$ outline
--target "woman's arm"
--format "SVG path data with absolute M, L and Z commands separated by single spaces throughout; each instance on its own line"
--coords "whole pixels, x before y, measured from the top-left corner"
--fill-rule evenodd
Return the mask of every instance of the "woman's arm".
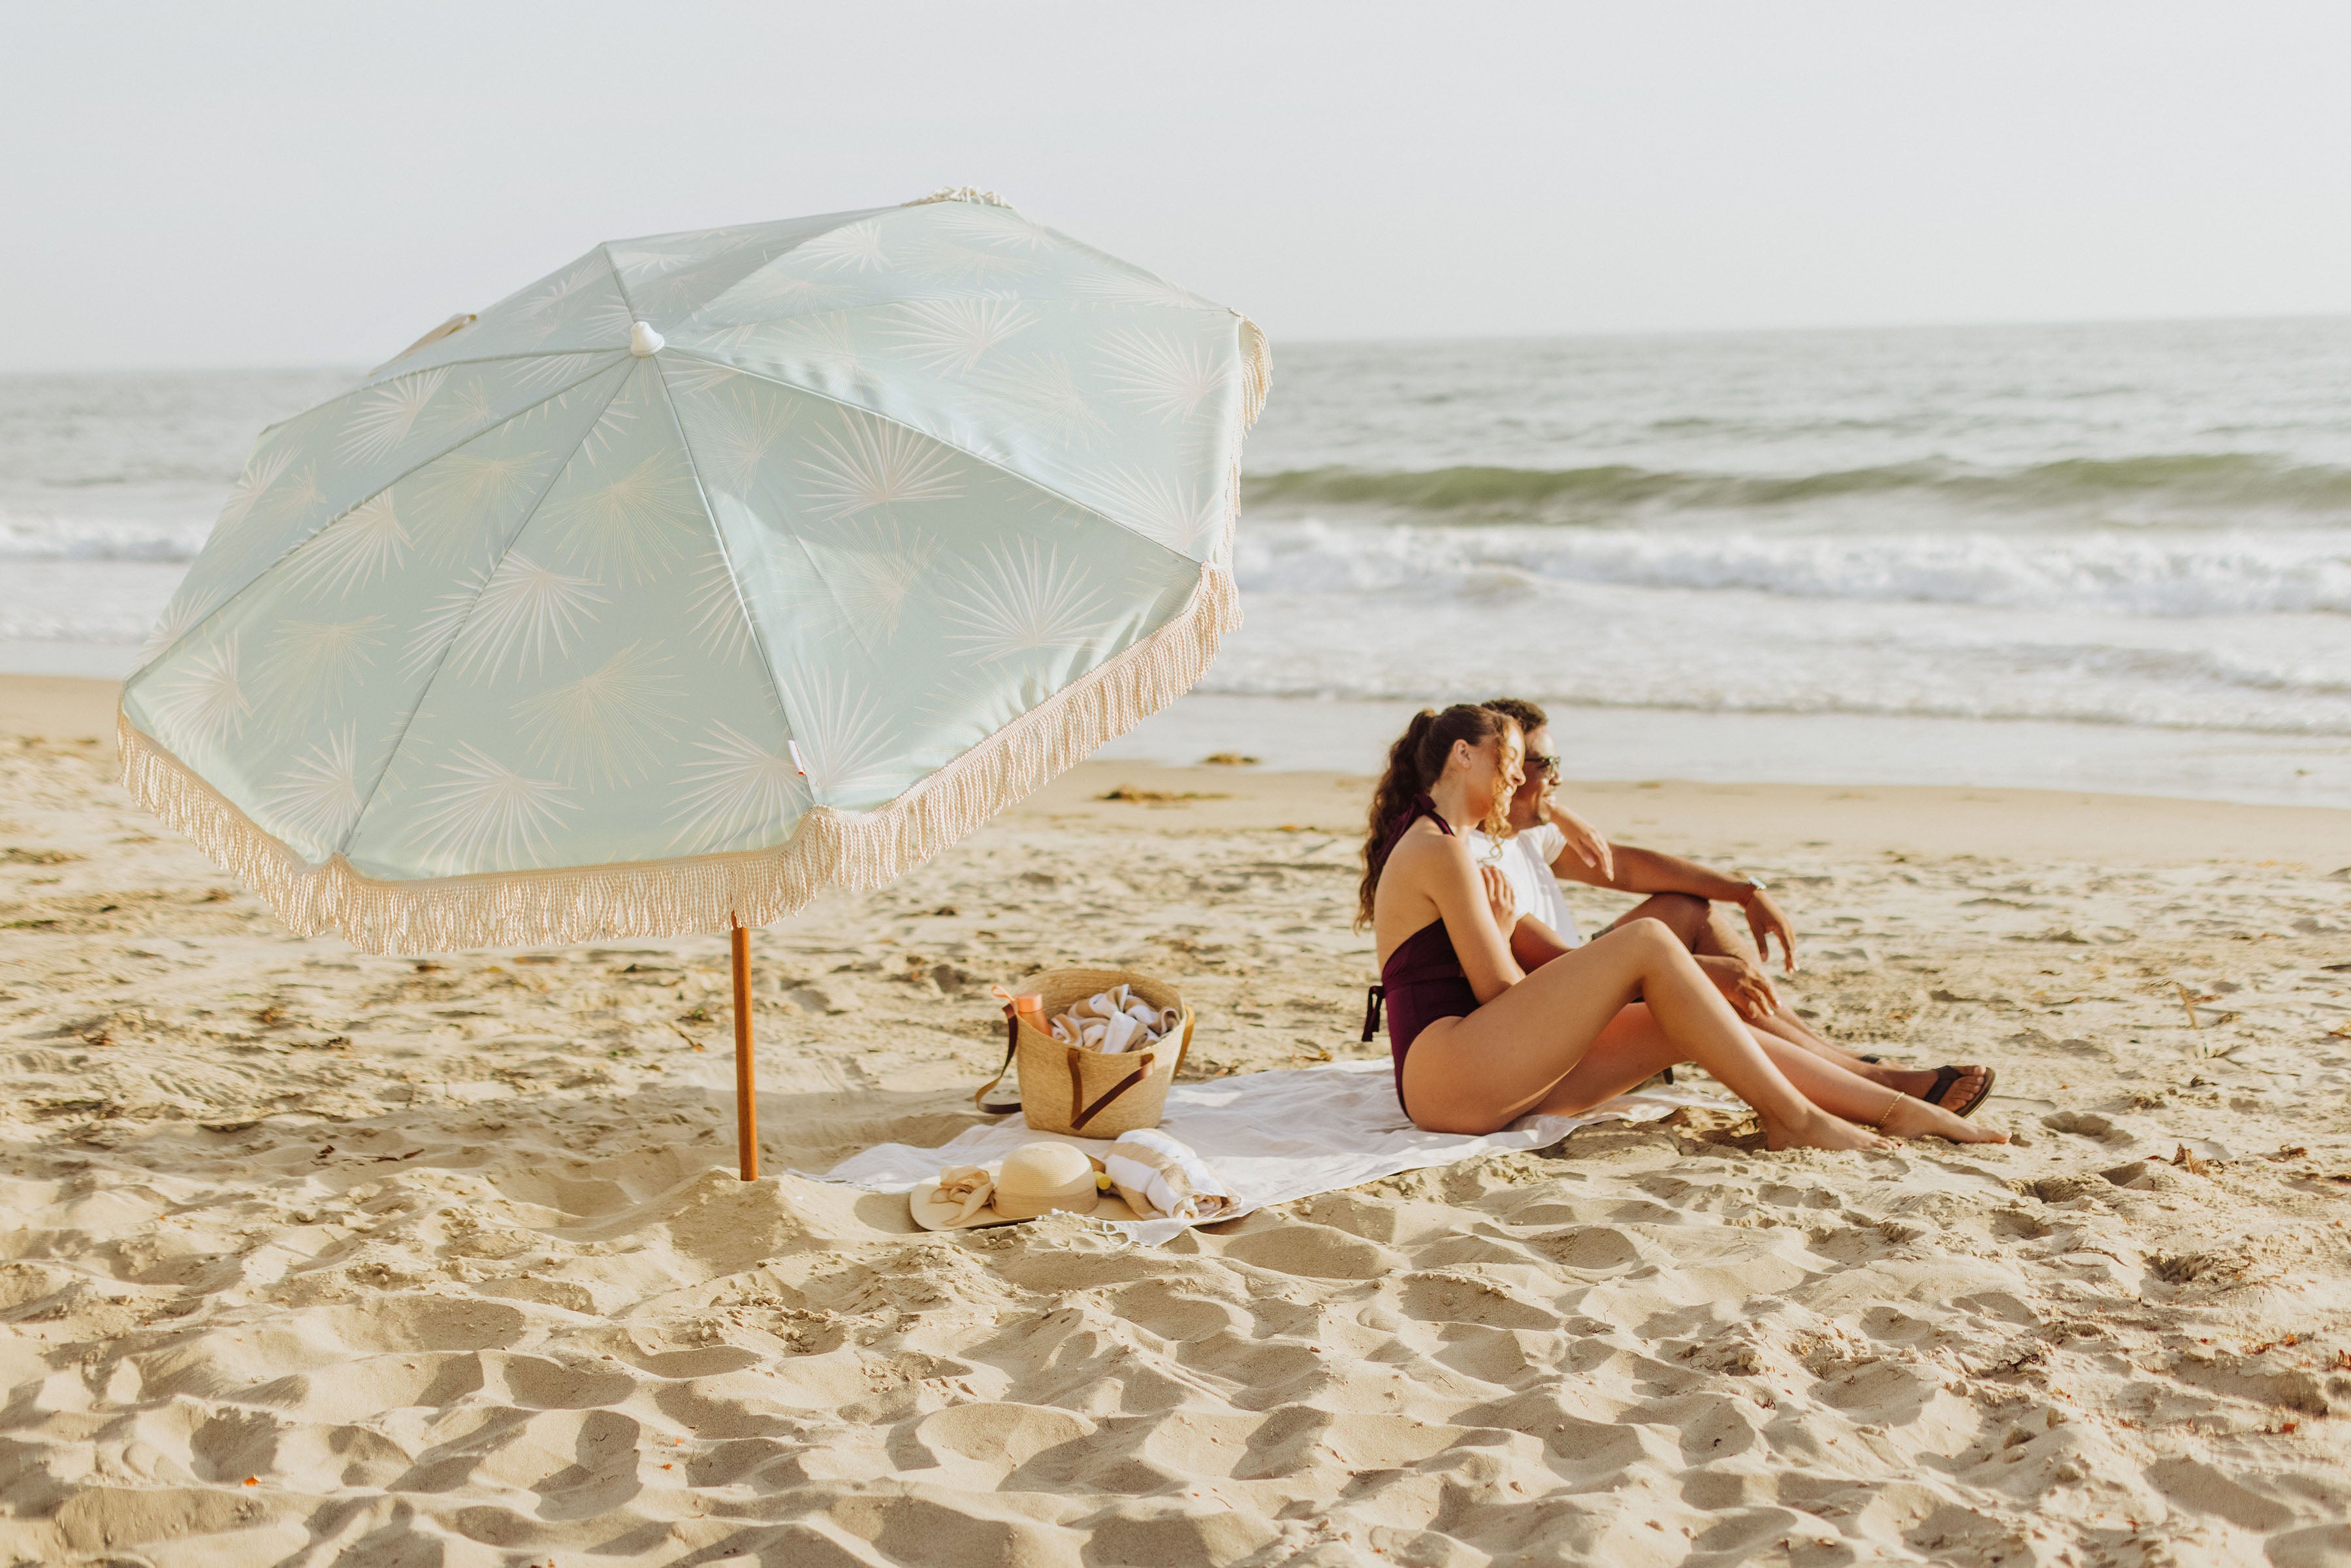
M 1518 919 L 1509 882 L 1497 868 L 1479 868 L 1461 839 L 1432 833 L 1409 835 L 1390 859 L 1391 869 L 1410 852 L 1405 872 L 1435 904 L 1467 977 L 1480 1004 L 1492 1000 L 1525 977 L 1503 935 L 1502 915 L 1514 926 Z

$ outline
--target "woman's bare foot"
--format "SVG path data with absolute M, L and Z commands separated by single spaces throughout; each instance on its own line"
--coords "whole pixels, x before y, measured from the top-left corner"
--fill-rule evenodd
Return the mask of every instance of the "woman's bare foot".
M 1813 1107 L 1807 1107 L 1808 1115 L 1801 1122 L 1783 1124 L 1764 1117 L 1765 1143 L 1767 1149 L 1777 1151 L 1803 1147 L 1870 1152 L 1892 1152 L 1896 1146 L 1892 1140 Z
M 1932 1135 L 1960 1143 L 2009 1143 L 2009 1134 L 1958 1116 L 1942 1108 L 1906 1094 L 1877 1122 L 1883 1132 L 1900 1138 Z

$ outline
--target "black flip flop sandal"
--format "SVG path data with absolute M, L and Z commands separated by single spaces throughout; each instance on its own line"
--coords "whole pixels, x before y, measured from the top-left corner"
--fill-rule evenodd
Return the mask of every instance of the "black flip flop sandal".
M 1977 1092 L 1960 1106 L 1944 1106 L 1940 1097 L 1966 1073 L 1961 1067 L 1946 1065 L 1938 1068 L 1928 1092 L 1923 1099 L 1962 1118 L 1971 1115 L 1988 1097 L 1996 1077 L 1996 1071 L 1989 1066 L 1982 1069 L 1982 1079 Z

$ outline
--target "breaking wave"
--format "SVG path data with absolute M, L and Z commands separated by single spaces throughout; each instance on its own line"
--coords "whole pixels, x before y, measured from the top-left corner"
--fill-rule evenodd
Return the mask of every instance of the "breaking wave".
M 1421 470 L 1381 471 L 1333 466 L 1290 470 L 1244 478 L 1245 505 L 1293 512 L 1320 507 L 1422 514 L 1455 514 L 1463 521 L 1604 521 L 1635 513 L 1684 510 L 1782 510 L 1809 503 L 1919 498 L 1965 507 L 1980 517 L 2114 510 L 2129 514 L 2329 513 L 2351 513 L 2351 468 L 2286 461 L 2247 453 L 2061 460 L 2001 470 L 1930 460 L 1790 475 L 1693 472 L 1615 465 L 1552 469 L 1460 465 Z
M 1922 533 L 1789 533 L 1753 529 L 1376 526 L 1311 520 L 1257 523 L 1240 533 L 1235 562 L 1244 591 L 1288 593 L 1358 593 L 1400 591 L 1481 598 L 1560 583 L 1691 591 L 1740 591 L 1794 599 L 1894 601 L 2165 616 L 2316 613 L 2351 615 L 2351 528 L 2189 531 L 2100 529 L 2025 535 L 1986 530 Z
M 193 560 L 211 529 L 211 516 L 169 520 L 57 517 L 40 513 L 20 513 L 0 510 L 0 559 L 159 562 L 183 562 Z

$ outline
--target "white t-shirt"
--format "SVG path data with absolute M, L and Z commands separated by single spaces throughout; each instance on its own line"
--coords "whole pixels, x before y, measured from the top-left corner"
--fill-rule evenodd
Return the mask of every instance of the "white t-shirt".
M 1500 866 L 1513 888 L 1519 911 L 1545 924 L 1570 947 L 1581 946 L 1583 941 L 1551 866 L 1567 848 L 1564 834 L 1552 823 L 1542 822 L 1502 842 Z M 1482 863 L 1492 855 L 1492 841 L 1482 831 L 1472 828 L 1463 835 L 1474 859 Z

